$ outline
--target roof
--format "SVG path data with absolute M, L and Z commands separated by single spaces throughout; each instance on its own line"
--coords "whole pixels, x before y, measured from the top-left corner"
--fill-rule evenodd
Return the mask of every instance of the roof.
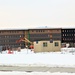
M 10 29 L 8 28 L 6 29 L 0 29 L 1 30 L 29 30 L 27 29 L 17 29 L 13 28 L 15 29 L 11 28 Z
M 52 28 L 48 27 L 43 28 L 45 27 L 40 27 L 38 28 L 30 28 L 27 30 L 33 30 L 38 29 L 36 30 L 41 29 L 46 29 L 44 30 L 49 29 L 63 29 L 61 28 L 54 28 L 50 27 Z
M 42 30 L 46 29 L 44 30 L 51 29 L 75 29 L 75 27 L 60 27 L 62 28 L 56 27 L 38 27 L 36 28 L 8 28 L 0 29 L 1 30 L 37 30 L 42 29 L 40 30 L 44 29 Z

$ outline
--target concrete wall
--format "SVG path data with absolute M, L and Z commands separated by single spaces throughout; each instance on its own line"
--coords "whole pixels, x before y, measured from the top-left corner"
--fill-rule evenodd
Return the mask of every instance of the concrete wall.
M 38 41 L 38 43 L 34 42 L 34 52 L 51 52 L 60 51 L 61 46 L 61 42 L 59 41 L 53 41 L 53 43 L 50 43 L 50 41 Z M 46 42 L 47 42 L 47 47 L 43 47 L 43 43 Z M 55 46 L 55 42 L 58 42 L 59 45 L 57 46 Z

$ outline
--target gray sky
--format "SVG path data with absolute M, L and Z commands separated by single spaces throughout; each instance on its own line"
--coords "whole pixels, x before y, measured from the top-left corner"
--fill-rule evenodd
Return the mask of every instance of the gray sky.
M 43 27 L 47 26 L 50 27 L 75 27 L 75 0 L 0 0 L 0 29 L 3 28 L 28 28 Z

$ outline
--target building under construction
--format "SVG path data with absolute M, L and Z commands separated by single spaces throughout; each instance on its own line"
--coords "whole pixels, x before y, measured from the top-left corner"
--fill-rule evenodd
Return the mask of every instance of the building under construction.
M 10 48 L 16 48 L 18 47 L 25 48 L 27 44 L 28 48 L 34 41 L 38 42 L 39 41 L 50 41 L 51 42 L 56 41 L 60 41 L 62 43 L 70 43 L 71 46 L 74 46 L 75 44 L 75 29 L 73 28 L 69 29 L 71 28 L 38 28 L 34 29 L 11 29 L 7 30 L 9 29 L 0 30 L 0 46 L 2 46 L 4 50 L 6 47 L 7 49 Z M 25 39 L 22 39 L 23 38 Z

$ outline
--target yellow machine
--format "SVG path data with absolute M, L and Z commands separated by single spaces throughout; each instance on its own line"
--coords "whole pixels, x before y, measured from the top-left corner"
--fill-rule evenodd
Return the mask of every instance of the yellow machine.
M 31 48 L 33 49 L 34 47 L 33 46 L 33 42 L 30 41 L 26 38 L 24 38 L 24 40 L 26 44 L 28 43 L 32 44 L 28 47 Z
M 33 42 L 29 41 L 28 39 L 24 37 L 25 38 L 19 38 L 21 39 L 17 40 L 17 44 L 18 43 L 22 41 L 25 42 L 25 46 L 31 48 L 33 48 Z M 28 44 L 29 42 L 30 46 Z
M 24 38 L 24 41 L 29 43 L 32 44 L 34 43 L 30 41 L 26 38 Z

